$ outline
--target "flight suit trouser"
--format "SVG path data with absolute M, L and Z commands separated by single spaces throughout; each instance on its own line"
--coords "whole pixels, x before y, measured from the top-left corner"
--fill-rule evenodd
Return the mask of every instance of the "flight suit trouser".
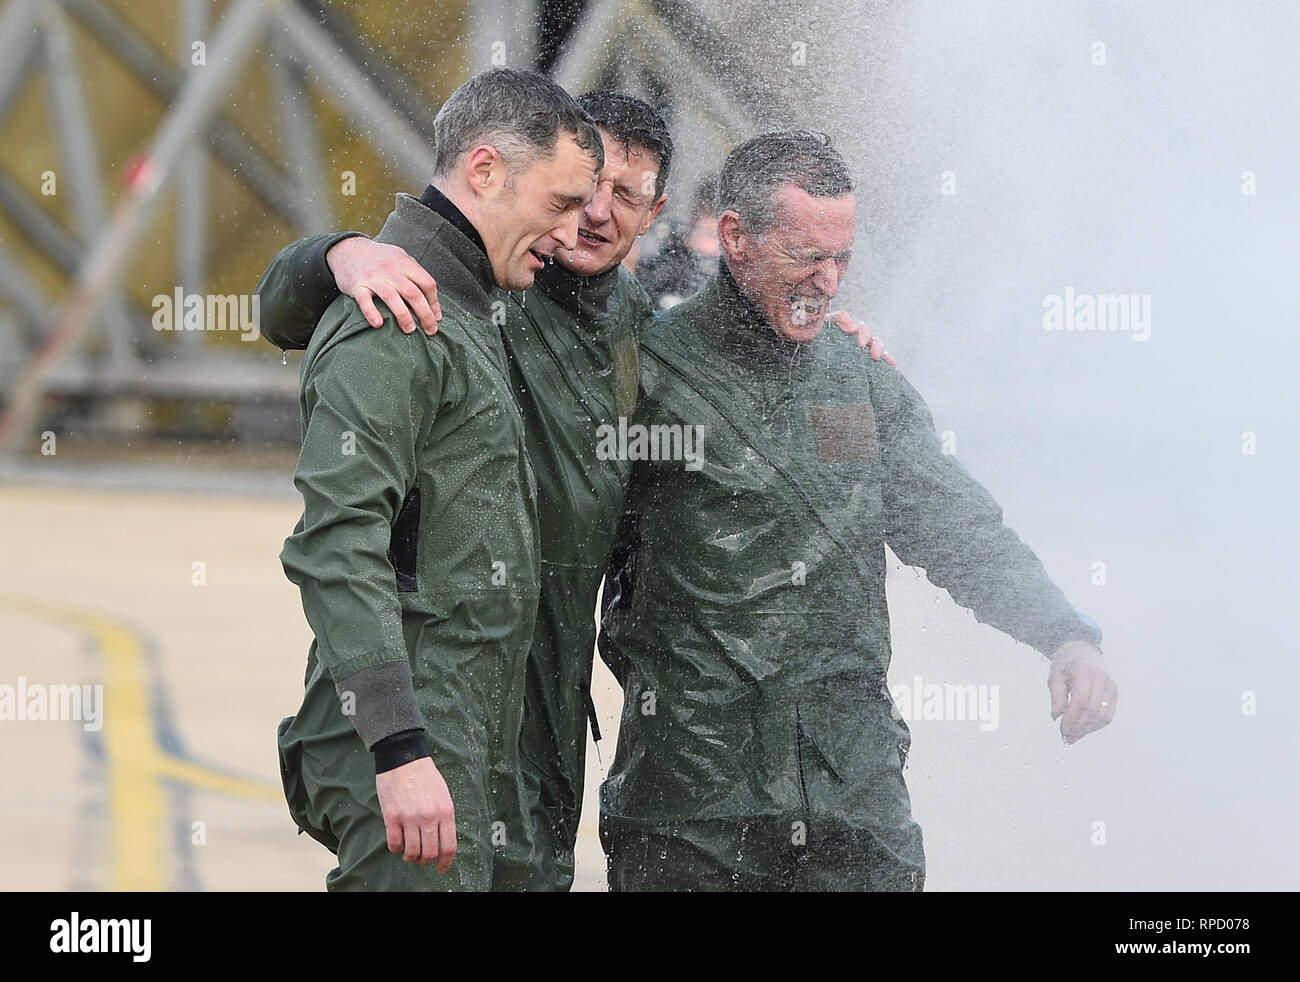
M 328 891 L 482 891 L 512 888 L 504 882 L 516 878 L 510 871 L 529 868 L 533 862 L 531 829 L 523 810 L 517 752 L 519 715 L 489 704 L 464 713 L 425 713 L 429 727 L 426 738 L 434 762 L 447 785 L 455 811 L 457 850 L 451 870 L 442 875 L 433 864 L 423 867 L 387 850 L 387 834 L 378 799 L 373 758 L 342 711 L 332 680 L 322 670 L 312 674 L 300 714 L 283 720 L 278 729 L 282 779 L 290 813 L 299 827 L 336 854 L 338 866 L 325 877 Z M 514 740 L 515 753 L 503 751 L 503 740 Z
M 807 828 L 805 841 L 795 842 L 785 829 L 764 829 L 764 823 L 702 822 L 672 828 L 603 830 L 608 862 L 608 880 L 610 892 L 918 892 L 924 889 L 925 872 L 921 831 L 915 823 L 903 856 L 864 830 L 832 827 L 823 832 L 815 823 Z

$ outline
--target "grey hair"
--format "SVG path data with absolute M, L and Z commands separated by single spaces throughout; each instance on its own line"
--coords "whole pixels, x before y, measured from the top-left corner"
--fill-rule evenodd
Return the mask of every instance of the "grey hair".
M 512 170 L 526 167 L 533 162 L 553 156 L 560 132 L 573 136 L 579 147 L 596 161 L 597 170 L 604 166 L 603 138 L 589 116 L 565 90 L 544 75 L 500 67 L 478 74 L 459 87 L 442 106 L 434 121 L 435 151 L 435 177 L 447 177 L 464 154 L 483 143 L 495 147 Z
M 759 236 L 774 227 L 777 222 L 775 196 L 781 186 L 791 184 L 816 197 L 836 197 L 853 192 L 854 185 L 843 157 L 832 146 L 829 136 L 807 130 L 788 129 L 760 134 L 741 143 L 726 158 L 718 180 L 717 214 L 730 210 L 739 215 L 746 230 Z

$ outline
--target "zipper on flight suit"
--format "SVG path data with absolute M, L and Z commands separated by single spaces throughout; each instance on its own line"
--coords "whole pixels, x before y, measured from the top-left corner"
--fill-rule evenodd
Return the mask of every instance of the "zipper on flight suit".
M 796 714 L 796 754 L 800 789 L 806 825 L 811 826 L 811 809 L 804 774 L 805 764 L 803 750 L 803 745 L 805 738 L 798 702 L 795 706 Z
M 553 365 L 562 383 L 594 423 L 603 417 L 593 410 L 593 404 L 599 404 L 599 396 L 582 382 L 580 373 L 571 364 L 567 370 L 561 359 L 559 353 L 546 335 L 541 322 L 529 320 L 529 329 L 534 331 L 542 348 Z M 520 359 L 503 324 L 497 327 L 511 365 L 519 366 L 523 364 Z M 609 468 L 594 469 L 608 485 L 612 481 Z M 613 486 L 609 489 L 616 491 L 622 490 L 622 481 Z M 615 422 L 619 418 L 617 406 L 613 407 Z M 525 310 L 521 299 L 520 310 Z M 603 407 L 607 412 L 609 407 Z

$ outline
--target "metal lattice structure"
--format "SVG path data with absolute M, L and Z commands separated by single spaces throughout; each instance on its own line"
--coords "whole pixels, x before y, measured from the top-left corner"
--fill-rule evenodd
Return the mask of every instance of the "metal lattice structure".
M 50 124 L 61 154 L 75 228 L 72 235 L 0 167 L 0 209 L 26 243 L 69 279 L 68 291 L 56 301 L 33 284 L 7 246 L 0 242 L 0 295 L 17 318 L 20 349 L 17 375 L 0 379 L 6 399 L 0 421 L 0 456 L 27 442 L 46 393 L 75 393 L 109 400 L 126 393 L 186 399 L 273 397 L 291 401 L 296 379 L 264 361 L 220 355 L 202 346 L 198 334 L 182 335 L 165 360 L 151 358 L 148 315 L 125 299 L 122 282 L 135 249 L 157 221 L 159 198 L 169 188 L 180 206 L 175 245 L 178 286 L 191 295 L 205 292 L 212 227 L 207 203 L 212 167 L 224 167 L 276 217 L 301 234 L 323 231 L 334 224 L 310 91 L 327 98 L 361 139 L 377 149 L 412 188 L 421 187 L 433 170 L 432 121 L 437 107 L 373 51 L 329 4 L 275 0 L 231 0 L 219 22 L 211 22 L 211 0 L 178 0 L 182 52 L 201 37 L 209 54 L 201 70 L 168 59 L 108 5 L 96 0 L 9 0 L 0 12 L 0 123 L 6 118 L 23 86 L 38 72 L 46 76 Z M 576 6 L 577 21 L 550 68 L 559 82 L 575 94 L 597 85 L 624 88 L 666 106 L 681 146 L 714 147 L 718 156 L 738 134 L 753 128 L 760 103 L 768 117 L 786 115 L 770 93 L 760 95 L 740 66 L 728 65 L 724 82 L 713 69 L 726 54 L 716 31 L 686 3 L 597 0 Z M 135 163 L 120 201 L 110 214 L 102 193 L 100 162 L 71 39 L 74 29 L 90 32 L 168 111 Z M 477 71 L 496 63 L 505 37 L 513 48 L 511 64 L 531 66 L 538 55 L 536 7 L 484 0 L 471 6 L 468 70 Z M 261 58 L 272 81 L 286 165 L 269 160 L 224 111 L 232 84 L 254 59 Z

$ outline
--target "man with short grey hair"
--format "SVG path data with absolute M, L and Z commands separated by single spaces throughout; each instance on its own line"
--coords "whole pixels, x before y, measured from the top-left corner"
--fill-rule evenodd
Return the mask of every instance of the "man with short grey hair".
M 589 116 L 558 86 L 541 75 L 502 69 L 477 75 L 454 93 L 437 116 L 437 169 L 422 198 L 400 195 L 379 240 L 402 248 L 441 284 L 442 323 L 436 336 L 373 330 L 355 300 L 341 296 L 328 307 L 309 343 L 301 368 L 303 444 L 294 482 L 304 496 L 304 514 L 280 555 L 314 633 L 302 707 L 280 725 L 278 742 L 286 797 L 297 825 L 336 853 L 339 866 L 326 877 L 330 890 L 487 890 L 531 862 L 532 836 L 520 778 L 519 745 L 527 653 L 536 615 L 539 574 L 536 487 L 501 336 L 490 310 L 493 288 L 525 290 L 556 251 L 576 248 L 579 213 L 595 192 L 604 146 Z
M 766 234 L 778 223 L 779 203 L 773 190 L 788 184 L 796 186 L 814 197 L 832 198 L 850 194 L 855 187 L 844 159 L 830 144 L 809 131 L 785 129 L 740 143 L 729 155 L 726 168 L 719 174 L 716 207 L 717 215 L 730 211 L 743 216 L 745 228 L 753 235 Z
M 569 133 L 581 150 L 603 159 L 603 148 L 598 131 L 576 102 L 554 82 L 539 74 L 507 70 L 485 72 L 469 80 L 441 107 L 434 120 L 434 178 L 447 179 L 464 156 L 481 143 L 490 142 L 513 169 L 512 177 L 518 175 L 532 163 L 552 155 L 559 132 Z M 552 106 L 540 103 L 537 94 L 569 100 Z
M 633 471 L 620 543 L 607 578 L 601 652 L 625 690 L 617 751 L 601 793 L 601 829 L 612 890 L 918 890 L 924 882 L 924 854 L 902 773 L 911 738 L 887 690 L 890 645 L 885 544 L 986 622 L 1050 657 L 1051 712 L 1069 743 L 1109 723 L 1118 692 L 1100 657 L 1098 629 L 1074 611 L 1028 547 L 1004 524 L 998 503 L 940 445 L 924 402 L 897 370 L 879 362 L 860 363 L 843 333 L 821 330 L 852 257 L 857 212 L 848 168 L 826 139 L 806 131 L 778 131 L 746 140 L 725 161 L 719 191 L 720 270 L 699 294 L 661 316 L 641 338 L 642 396 L 635 421 L 642 431 L 697 433 L 695 460 L 643 459 Z

